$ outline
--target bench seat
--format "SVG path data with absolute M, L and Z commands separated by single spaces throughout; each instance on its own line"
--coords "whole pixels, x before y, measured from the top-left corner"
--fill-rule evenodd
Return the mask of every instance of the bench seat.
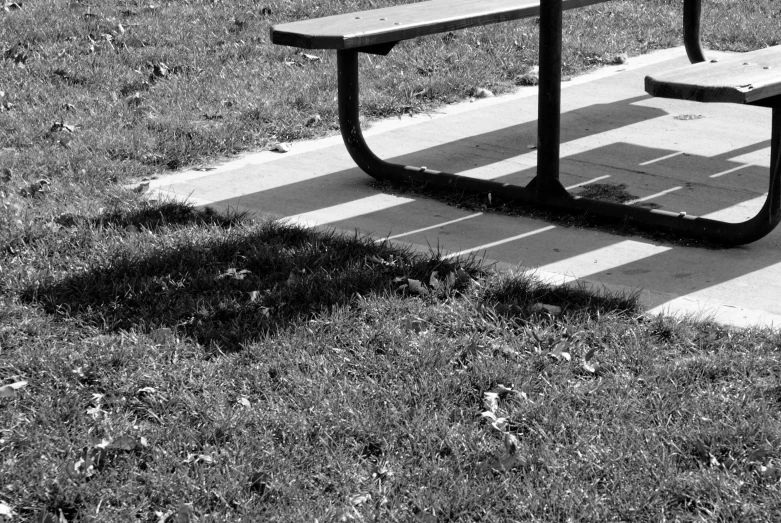
M 774 46 L 752 52 L 740 53 L 712 62 L 702 62 L 685 66 L 681 68 L 648 76 L 645 80 L 645 90 L 651 96 L 711 103 L 760 104 L 762 101 L 781 95 L 781 46 Z
M 540 0 L 429 0 L 420 2 L 389 7 L 274 25 L 270 30 L 272 43 L 308 49 L 328 49 L 345 50 L 367 48 L 372 52 L 372 48 L 394 43 L 403 40 L 477 26 L 538 16 L 540 12 Z M 607 0 L 563 0 L 563 9 L 571 9 L 604 2 Z

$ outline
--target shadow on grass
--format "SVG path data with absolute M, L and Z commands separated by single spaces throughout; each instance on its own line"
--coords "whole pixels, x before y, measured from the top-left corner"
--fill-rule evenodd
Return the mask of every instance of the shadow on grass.
M 102 258 L 91 258 L 89 270 L 54 281 L 30 286 L 22 294 L 24 300 L 41 304 L 48 313 L 72 319 L 111 332 L 132 330 L 151 333 L 159 329 L 170 329 L 173 334 L 198 341 L 210 354 L 240 350 L 242 346 L 315 315 L 350 302 L 357 295 L 409 293 L 405 286 L 411 278 L 427 284 L 435 270 L 443 280 L 448 273 L 461 274 L 445 290 L 431 291 L 425 299 L 446 299 L 469 286 L 471 278 L 486 275 L 477 259 L 442 259 L 437 253 L 421 254 L 368 238 L 305 229 L 276 222 L 250 223 L 241 217 L 197 212 L 187 206 L 171 203 L 101 218 L 121 229 L 159 231 L 150 242 L 139 236 Z M 561 307 L 567 313 L 599 314 L 608 311 L 634 312 L 638 308 L 633 297 L 596 296 L 578 288 L 543 286 L 526 277 L 495 278 L 478 290 L 482 303 L 502 315 L 524 320 L 535 317 L 534 304 L 540 302 Z M 174 229 L 185 234 L 169 234 Z
M 619 293 L 603 292 L 575 283 L 557 286 L 545 284 L 535 280 L 533 274 L 529 276 L 513 276 L 500 278 L 492 285 L 487 287 L 483 293 L 483 303 L 491 305 L 496 313 L 508 318 L 524 321 L 540 321 L 540 317 L 551 316 L 547 307 L 553 306 L 560 308 L 562 322 L 579 321 L 586 317 L 596 317 L 607 313 L 631 315 L 638 315 L 641 311 L 638 293 Z
M 198 213 L 183 205 L 164 204 L 155 208 L 102 218 L 118 227 L 118 234 L 131 238 L 106 257 L 90 259 L 90 269 L 55 281 L 31 286 L 22 292 L 23 299 L 41 304 L 48 313 L 75 319 L 108 331 L 134 330 L 144 332 L 165 328 L 203 344 L 210 352 L 239 350 L 243 345 L 313 315 L 347 303 L 358 294 L 396 292 L 410 278 L 428 282 L 433 270 L 445 275 L 461 266 L 467 274 L 476 275 L 480 270 L 476 262 L 467 260 L 442 260 L 435 254 L 423 255 L 361 237 L 314 231 L 273 222 L 254 224 L 240 218 Z M 139 231 L 160 231 L 148 244 Z M 464 287 L 468 282 L 460 281 L 453 290 Z M 168 234 L 172 230 L 179 230 L 180 234 Z M 176 224 L 169 230 L 159 228 Z

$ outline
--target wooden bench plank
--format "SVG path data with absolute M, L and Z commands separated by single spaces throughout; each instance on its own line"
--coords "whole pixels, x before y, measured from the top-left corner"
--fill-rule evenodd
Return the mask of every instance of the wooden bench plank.
M 540 0 L 430 0 L 421 2 L 274 25 L 270 29 L 272 43 L 308 49 L 329 49 L 346 50 L 383 44 L 466 28 L 538 16 L 540 11 Z M 563 0 L 563 9 L 571 9 L 609 1 L 605 0 Z
M 679 69 L 647 76 L 645 80 L 645 91 L 652 96 L 688 100 L 709 103 L 733 103 L 746 104 L 781 95 L 781 46 L 775 46 L 727 57 L 715 62 L 703 62 L 686 66 Z

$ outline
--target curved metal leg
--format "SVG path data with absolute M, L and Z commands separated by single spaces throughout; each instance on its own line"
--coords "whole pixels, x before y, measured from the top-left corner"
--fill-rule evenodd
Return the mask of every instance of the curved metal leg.
M 771 177 L 768 196 L 763 207 L 755 217 L 742 223 L 731 223 L 666 211 L 572 196 L 565 191 L 545 191 L 492 181 L 474 179 L 421 167 L 408 166 L 386 162 L 375 155 L 364 140 L 359 119 L 358 53 L 354 51 L 337 51 L 339 118 L 342 137 L 349 153 L 358 166 L 375 179 L 386 180 L 401 184 L 416 183 L 474 194 L 492 194 L 495 198 L 516 203 L 544 206 L 568 213 L 589 214 L 616 219 L 626 219 L 638 225 L 671 232 L 680 236 L 729 245 L 738 245 L 752 242 L 768 234 L 781 220 L 781 107 L 781 98 L 773 109 Z
M 684 44 L 686 49 L 687 55 L 691 63 L 697 63 L 706 61 L 701 43 L 700 25 L 701 17 L 701 0 L 684 0 L 683 13 Z

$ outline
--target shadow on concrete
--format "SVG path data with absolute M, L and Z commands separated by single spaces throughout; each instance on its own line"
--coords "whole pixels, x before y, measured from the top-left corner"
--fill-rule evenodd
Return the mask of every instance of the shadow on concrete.
M 704 215 L 757 198 L 767 190 L 767 168 L 743 165 L 728 159 L 769 147 L 769 140 L 764 140 L 711 158 L 684 153 L 645 166 L 640 164 L 676 153 L 672 150 L 621 143 L 612 143 L 562 159 L 562 181 L 571 174 L 583 179 L 607 174 L 611 177 L 605 183 L 626 183 L 628 192 L 640 198 L 679 186 L 678 190 L 653 200 L 655 206 L 696 215 Z M 666 252 L 591 276 L 629 287 L 644 287 L 676 296 L 704 289 L 774 265 L 779 261 L 772 251 L 779 235 L 775 233 L 751 245 L 725 251 L 710 250 L 708 255 L 712 261 L 705 270 L 687 270 L 701 255 L 702 248 L 691 250 L 675 244 Z M 329 223 L 332 227 L 384 236 L 426 227 L 435 227 L 431 232 L 407 237 L 400 240 L 457 251 L 504 240 L 548 224 L 518 219 L 509 228 L 506 221 L 500 224 L 486 217 L 440 229 L 436 224 L 468 215 L 470 211 L 434 204 L 431 200 L 397 187 L 401 195 L 416 200 L 393 208 Z M 215 203 L 216 207 L 234 207 L 257 210 L 279 217 L 300 214 L 376 195 L 378 191 L 368 183 L 371 179 L 356 167 L 302 182 Z M 537 122 L 533 121 L 457 140 L 425 150 L 388 159 L 395 163 L 428 167 L 456 173 L 508 160 L 529 152 L 524 145 L 535 141 Z M 489 258 L 535 267 L 564 260 L 563 251 L 571 257 L 622 242 L 624 238 L 585 231 L 568 230 L 559 223 L 556 229 L 492 247 L 486 251 Z M 664 111 L 634 103 L 648 98 L 643 96 L 608 104 L 597 104 L 562 115 L 562 144 L 667 115 Z M 536 169 L 519 164 L 519 170 L 495 180 L 525 185 L 533 176 Z M 737 168 L 734 172 L 714 178 L 709 176 Z M 556 249 L 558 242 L 566 242 L 566 249 Z M 667 273 L 660 275 L 659 267 L 664 267 Z

